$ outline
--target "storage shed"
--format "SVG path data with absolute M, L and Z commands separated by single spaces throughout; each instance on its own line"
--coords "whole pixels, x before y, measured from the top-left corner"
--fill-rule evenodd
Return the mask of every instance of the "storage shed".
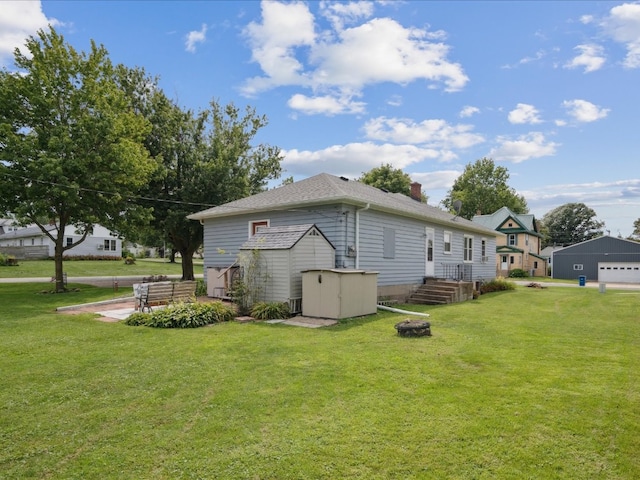
M 260 227 L 255 234 L 240 247 L 239 261 L 245 282 L 250 285 L 254 301 L 277 302 L 288 302 L 292 313 L 301 312 L 302 292 L 302 270 L 323 268 L 327 269 L 335 267 L 335 248 L 331 243 L 314 224 L 285 226 Z
M 603 236 L 553 251 L 553 278 L 564 279 L 577 279 L 582 276 L 591 281 L 618 283 L 640 283 L 640 243 L 610 236 Z
M 302 289 L 303 293 L 302 312 L 304 316 L 338 319 L 354 317 L 377 313 L 377 272 L 368 272 L 363 270 L 349 269 L 305 270 L 302 275 Z

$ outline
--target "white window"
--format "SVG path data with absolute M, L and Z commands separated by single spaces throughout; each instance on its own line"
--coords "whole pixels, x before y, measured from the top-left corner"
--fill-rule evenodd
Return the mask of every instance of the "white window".
M 257 232 L 258 228 L 263 227 L 269 227 L 271 222 L 267 219 L 263 220 L 253 221 L 249 222 L 249 230 L 248 234 L 250 238 L 251 237 L 254 236 Z
M 116 251 L 116 240 L 112 240 L 106 239 L 104 241 L 104 250 L 109 251 Z
M 66 246 L 71 246 L 73 242 L 72 238 L 71 237 L 67 237 L 66 240 Z
M 443 236 L 444 242 L 444 248 L 443 253 L 447 254 L 451 254 L 451 243 L 452 233 L 448 231 L 445 231 Z
M 513 246 L 517 245 L 517 238 L 516 234 L 509 234 L 508 237 L 508 245 Z
M 464 240 L 464 255 L 463 257 L 465 262 L 472 262 L 473 260 L 473 238 L 474 237 L 465 235 Z
M 578 271 L 582 271 L 583 269 L 583 264 L 574 264 L 573 266 L 573 270 Z
M 489 260 L 489 258 L 487 254 L 487 241 L 484 237 L 481 240 L 481 252 L 482 262 L 486 264 Z

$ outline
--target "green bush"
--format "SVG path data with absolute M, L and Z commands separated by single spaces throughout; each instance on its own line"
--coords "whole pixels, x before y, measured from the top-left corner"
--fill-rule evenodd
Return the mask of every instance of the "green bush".
M 213 324 L 232 320 L 236 314 L 234 307 L 220 302 L 213 302 L 209 303 L 181 303 L 170 305 L 166 308 L 153 311 L 150 313 L 134 313 L 125 320 L 125 324 L 133 326 L 141 325 L 158 328 L 195 328 Z
M 18 264 L 17 259 L 12 255 L 7 255 L 0 253 L 0 266 L 17 266 Z
M 258 302 L 251 308 L 251 316 L 257 319 L 261 320 L 282 319 L 290 317 L 290 311 L 288 303 L 282 302 Z
M 207 294 L 206 285 L 203 279 L 197 279 L 196 282 L 196 289 L 195 293 L 196 297 L 206 296 Z
M 131 326 L 136 326 L 147 325 L 148 322 L 152 314 L 148 313 L 136 312 L 131 315 L 124 320 L 124 324 Z
M 124 263 L 127 265 L 131 265 L 135 264 L 135 257 L 131 255 L 128 255 L 124 257 Z
M 515 290 L 515 284 L 506 280 L 503 278 L 499 277 L 483 284 L 480 287 L 480 293 L 482 294 L 496 292 L 500 291 Z
M 509 277 L 512 278 L 527 278 L 529 275 L 525 270 L 521 269 L 514 269 L 509 272 Z

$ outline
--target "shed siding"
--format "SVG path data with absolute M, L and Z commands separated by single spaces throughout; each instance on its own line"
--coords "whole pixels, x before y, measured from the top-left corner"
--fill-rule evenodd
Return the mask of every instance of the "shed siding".
M 288 298 L 302 298 L 302 271 L 312 269 L 333 268 L 335 263 L 335 254 L 333 248 L 321 237 L 307 234 L 293 247 L 290 257 L 290 270 L 291 284 L 290 293 Z

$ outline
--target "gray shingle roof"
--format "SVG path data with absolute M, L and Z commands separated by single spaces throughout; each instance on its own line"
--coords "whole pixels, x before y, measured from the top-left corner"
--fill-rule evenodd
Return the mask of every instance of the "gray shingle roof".
M 5 233 L 0 236 L 0 240 L 35 237 L 42 236 L 46 235 L 42 231 L 38 226 L 30 226 L 25 228 L 20 228 L 17 230 Z M 54 225 L 46 225 L 45 227 L 48 232 L 56 228 Z
M 382 190 L 357 181 L 351 181 L 328 174 L 322 173 L 306 179 L 286 185 L 190 215 L 190 219 L 199 220 L 278 210 L 293 210 L 313 206 L 341 203 L 364 207 L 368 205 L 372 209 L 409 217 L 454 228 L 460 228 L 485 234 L 500 235 L 495 230 L 453 215 L 439 208 L 422 203 L 402 194 L 386 192 Z
M 241 246 L 241 250 L 249 249 L 256 250 L 290 249 L 315 226 L 312 224 L 304 224 L 302 225 L 297 225 L 273 227 L 260 227 L 255 235 L 248 240 Z

